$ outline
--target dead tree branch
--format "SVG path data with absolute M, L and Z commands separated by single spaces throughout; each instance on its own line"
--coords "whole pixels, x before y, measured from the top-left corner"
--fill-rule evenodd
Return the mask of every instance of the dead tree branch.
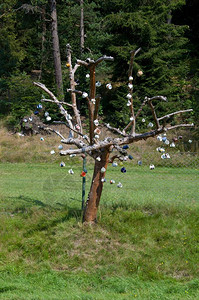
M 155 107 L 153 105 L 151 100 L 148 100 L 148 104 L 151 109 L 152 113 L 156 126 L 156 128 L 159 128 L 160 126 L 157 116 L 155 111 Z
M 60 110 L 61 114 L 63 114 L 71 129 L 73 128 L 73 125 L 70 119 L 70 116 L 65 108 L 60 104 L 58 100 L 55 96 L 45 85 L 38 82 L 37 82 L 32 83 L 36 86 L 37 86 L 46 92 L 52 99 L 55 104 L 57 104 Z
M 180 124 L 169 127 L 166 127 L 167 130 L 171 130 L 182 127 L 191 127 L 189 128 L 194 127 L 194 126 L 193 122 L 192 124 Z
M 72 67 L 71 50 L 70 44 L 67 44 L 67 57 L 69 69 L 69 73 L 70 85 L 71 91 L 74 90 L 76 85 L 74 76 L 76 71 L 80 65 L 78 64 L 76 64 L 74 68 Z M 83 132 L 80 115 L 79 111 L 77 108 L 76 94 L 75 92 L 71 92 L 71 98 L 72 106 L 74 114 L 76 121 L 80 129 L 78 130 L 82 133 Z
M 73 128 L 70 128 L 70 126 L 64 122 L 60 121 L 53 121 L 53 123 L 59 124 L 63 124 L 72 131 L 77 134 L 84 138 L 89 144 L 89 140 L 87 135 L 85 135 L 82 133 Z
M 194 110 L 192 109 L 186 109 L 188 110 L 183 110 L 174 112 L 166 115 L 162 117 L 158 118 L 158 121 L 165 119 L 167 119 L 174 115 L 183 113 L 188 112 L 190 112 Z
M 108 123 L 103 124 L 111 131 L 118 134 L 122 136 L 126 136 L 124 137 L 129 136 L 127 134 L 122 131 L 118 128 L 115 128 L 109 125 L 111 124 Z
M 60 133 L 60 132 L 53 129 L 49 127 L 41 126 L 39 126 L 39 128 L 48 132 L 53 132 L 58 135 L 61 139 L 65 139 L 65 137 L 61 134 Z
M 63 104 L 68 106 L 71 107 L 72 107 L 72 104 L 66 102 L 60 101 L 59 100 L 59 104 Z M 50 99 L 46 99 L 42 98 L 41 101 L 42 102 L 49 102 L 54 103 L 54 101 Z

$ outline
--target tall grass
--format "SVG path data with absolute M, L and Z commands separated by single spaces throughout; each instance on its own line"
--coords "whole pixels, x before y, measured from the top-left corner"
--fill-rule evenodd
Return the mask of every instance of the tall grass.
M 59 155 L 58 145 L 60 144 L 60 138 L 54 134 L 43 136 L 44 141 L 40 141 L 41 135 L 31 136 L 20 136 L 7 131 L 6 129 L 0 126 L 0 162 L 15 162 L 13 163 L 22 162 L 26 163 L 39 162 L 58 162 L 62 160 Z M 163 145 L 170 154 L 171 158 L 167 160 L 161 160 L 161 154 L 155 150 L 162 144 L 155 139 L 157 138 L 153 138 L 146 141 L 140 141 L 134 144 L 130 145 L 129 154 L 132 154 L 134 158 L 131 162 L 132 165 L 137 165 L 138 160 L 142 160 L 143 165 L 149 166 L 150 162 L 157 166 L 180 167 L 199 167 L 199 156 L 197 142 L 190 144 L 186 141 L 186 148 L 182 142 L 177 143 L 177 148 L 171 148 L 168 146 Z M 110 133 L 104 129 L 102 131 L 103 138 Z M 52 155 L 50 153 L 51 150 L 55 150 L 56 154 Z M 69 161 L 69 157 L 65 157 L 64 160 Z M 76 158 L 74 161 L 79 162 L 80 159 Z M 64 145 L 65 150 L 70 146 Z M 171 141 L 172 135 L 171 133 L 169 137 Z M 63 128 L 60 128 L 64 134 Z M 87 161 L 90 161 L 89 156 Z M 66 136 L 68 132 L 66 129 Z

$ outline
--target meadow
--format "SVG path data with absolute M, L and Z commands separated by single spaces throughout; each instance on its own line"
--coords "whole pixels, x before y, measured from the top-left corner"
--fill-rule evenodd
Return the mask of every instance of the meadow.
M 198 188 L 199 170 L 195 168 L 180 168 L 158 167 L 150 171 L 148 166 L 136 166 L 126 162 L 127 173 L 122 174 L 119 166 L 115 168 L 110 166 L 106 175 L 107 181 L 104 185 L 97 225 L 92 227 L 81 225 L 81 163 L 73 158 L 64 168 L 60 168 L 59 162 L 33 163 L 0 163 L 0 170 L 0 299 L 9 300 L 50 300 L 83 299 L 87 300 L 132 299 L 199 299 L 199 270 L 198 266 L 199 256 L 199 193 Z M 93 165 L 89 162 L 88 167 L 86 190 L 88 192 L 91 178 Z M 72 167 L 75 175 L 68 174 L 68 169 Z M 124 185 L 121 189 L 116 186 L 119 181 Z M 109 185 L 110 179 L 114 179 L 116 184 Z

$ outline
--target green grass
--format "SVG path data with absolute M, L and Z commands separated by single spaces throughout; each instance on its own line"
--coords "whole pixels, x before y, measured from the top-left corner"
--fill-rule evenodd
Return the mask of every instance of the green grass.
M 81 165 L 72 162 L 65 168 L 60 168 L 58 164 L 14 164 L 4 163 L 0 164 L 0 293 L 0 299 L 11 300 L 25 299 L 30 300 L 105 299 L 199 299 L 198 263 L 199 259 L 199 194 L 198 187 L 199 171 L 195 169 L 179 168 L 156 168 L 153 172 L 146 167 L 133 167 L 127 164 L 127 173 L 121 174 L 120 167 L 114 168 L 110 166 L 106 174 L 107 182 L 104 186 L 97 226 L 91 227 L 81 225 L 81 179 L 79 175 L 81 171 Z M 122 183 L 124 188 L 120 189 L 109 184 L 110 178 Z M 87 187 L 88 191 L 92 175 L 92 165 L 88 165 Z M 76 173 L 70 176 L 67 171 L 71 166 Z

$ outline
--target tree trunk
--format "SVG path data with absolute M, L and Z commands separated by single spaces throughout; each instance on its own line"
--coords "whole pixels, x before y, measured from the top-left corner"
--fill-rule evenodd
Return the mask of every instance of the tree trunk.
M 80 50 L 81 56 L 84 50 L 84 1 L 82 0 L 80 0 L 81 13 L 80 18 Z
M 56 1 L 54 0 L 50 0 L 51 5 L 51 9 L 52 27 L 52 34 L 53 52 L 54 61 L 55 71 L 55 76 L 58 93 L 58 94 L 62 99 L 63 97 L 63 85 L 62 76 L 61 61 L 59 43 L 58 33 L 57 24 L 57 20 Z
M 46 20 L 45 22 L 46 16 L 46 6 L 44 6 L 43 8 L 42 6 L 41 12 L 42 26 L 42 30 L 41 47 L 41 56 L 40 71 L 39 80 L 41 80 L 42 76 L 42 72 L 43 66 L 45 55 L 45 50 L 46 34 L 47 29 L 46 26 Z
M 101 154 L 101 161 L 99 161 L 95 160 L 95 163 L 93 176 L 91 184 L 90 190 L 86 204 L 85 208 L 84 209 L 83 222 L 92 223 L 96 223 L 97 219 L 97 213 L 100 200 L 103 187 L 103 183 L 102 180 L 105 176 L 105 173 L 102 173 L 101 170 L 104 167 L 106 170 L 109 161 L 109 157 L 110 153 L 108 148 L 105 148 L 103 152 Z

